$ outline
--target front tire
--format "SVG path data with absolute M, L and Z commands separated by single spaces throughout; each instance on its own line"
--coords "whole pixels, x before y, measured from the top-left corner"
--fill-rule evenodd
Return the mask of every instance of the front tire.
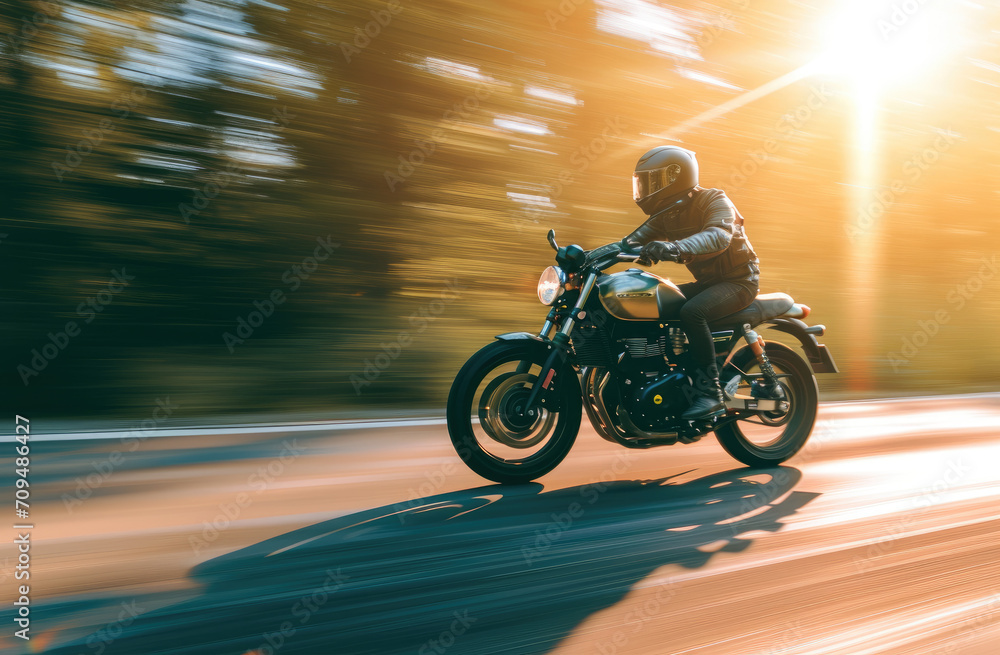
M 809 365 L 789 347 L 777 342 L 767 342 L 765 352 L 776 373 L 790 375 L 778 379 L 790 404 L 786 414 L 758 413 L 722 426 L 715 430 L 719 442 L 732 457 L 749 466 L 763 468 L 776 466 L 794 456 L 806 444 L 816 419 L 818 403 L 818 385 Z M 749 347 L 744 347 L 733 357 L 732 364 L 722 375 L 726 381 L 737 373 L 736 368 L 746 373 L 757 367 L 756 358 Z M 749 394 L 749 386 L 742 382 L 738 394 Z M 759 427 L 752 422 L 760 420 Z
M 447 419 L 449 434 L 457 453 L 472 470 L 486 479 L 505 484 L 527 483 L 551 471 L 565 458 L 575 441 L 581 421 L 582 399 L 575 371 L 568 363 L 558 367 L 551 383 L 544 407 L 528 408 L 524 402 L 534 385 L 538 383 L 538 374 L 550 351 L 544 342 L 525 339 L 512 341 L 497 341 L 484 347 L 466 362 L 455 379 L 448 398 Z

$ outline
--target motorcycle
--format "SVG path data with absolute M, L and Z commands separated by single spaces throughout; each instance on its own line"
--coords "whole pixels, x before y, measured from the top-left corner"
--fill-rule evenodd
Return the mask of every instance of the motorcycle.
M 540 302 L 551 308 L 539 333 L 503 333 L 464 363 L 451 388 L 447 406 L 447 423 L 451 441 L 462 460 L 478 475 L 498 483 L 526 483 L 550 472 L 566 457 L 576 439 L 584 411 L 600 438 L 634 450 L 696 441 L 712 431 L 728 454 L 750 467 L 773 467 L 793 457 L 807 442 L 817 416 L 818 388 L 815 374 L 839 372 L 829 352 L 816 338 L 825 334 L 825 326 L 803 323 L 811 308 L 782 293 L 760 294 L 747 308 L 710 323 L 724 389 L 725 413 L 705 419 L 685 420 L 680 417 L 694 398 L 693 366 L 678 315 L 686 299 L 674 283 L 636 267 L 609 274 L 604 271 L 619 263 L 644 263 L 638 255 L 607 246 L 588 252 L 576 245 L 559 247 L 551 229 L 547 236 L 557 264 L 542 271 L 537 290 Z M 763 325 L 798 339 L 806 359 L 782 342 L 765 340 L 754 328 Z

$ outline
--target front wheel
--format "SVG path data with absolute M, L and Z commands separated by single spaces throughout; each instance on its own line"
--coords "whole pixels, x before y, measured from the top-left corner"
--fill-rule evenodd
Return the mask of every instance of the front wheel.
M 581 421 L 582 404 L 580 388 L 573 368 L 567 364 L 557 368 L 543 404 L 531 407 L 526 402 L 550 351 L 544 343 L 532 340 L 496 341 L 487 345 L 466 362 L 453 383 L 448 399 L 447 422 L 450 436 L 457 453 L 474 472 L 494 482 L 513 484 L 529 482 L 549 472 L 565 458 L 574 443 Z
M 715 432 L 723 448 L 737 460 L 751 467 L 774 467 L 794 456 L 806 443 L 816 420 L 818 401 L 818 384 L 809 366 L 797 353 L 779 342 L 767 342 L 765 352 L 779 379 L 789 405 L 785 412 L 761 412 L 753 413 L 718 428 Z M 748 346 L 736 353 L 723 375 L 724 380 L 731 379 L 738 369 L 750 377 L 760 376 L 756 358 Z M 751 386 L 744 379 L 736 392 L 741 395 L 751 395 Z

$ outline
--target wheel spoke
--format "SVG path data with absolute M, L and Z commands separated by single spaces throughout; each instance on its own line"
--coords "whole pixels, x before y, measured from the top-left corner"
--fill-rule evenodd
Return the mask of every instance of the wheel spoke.
M 504 363 L 487 372 L 478 386 L 473 398 L 473 433 L 480 448 L 494 458 L 510 463 L 522 462 L 538 454 L 546 445 L 554 432 L 554 427 L 559 417 L 558 408 L 528 407 L 527 402 L 533 387 L 538 381 L 537 375 L 541 366 L 529 361 L 515 361 Z

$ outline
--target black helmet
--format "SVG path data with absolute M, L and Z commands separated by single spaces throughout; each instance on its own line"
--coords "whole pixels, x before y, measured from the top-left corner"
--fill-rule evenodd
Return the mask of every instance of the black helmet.
M 637 163 L 633 177 L 633 197 L 640 208 L 649 215 L 698 185 L 698 164 L 694 152 L 675 146 L 658 146 L 645 153 Z

